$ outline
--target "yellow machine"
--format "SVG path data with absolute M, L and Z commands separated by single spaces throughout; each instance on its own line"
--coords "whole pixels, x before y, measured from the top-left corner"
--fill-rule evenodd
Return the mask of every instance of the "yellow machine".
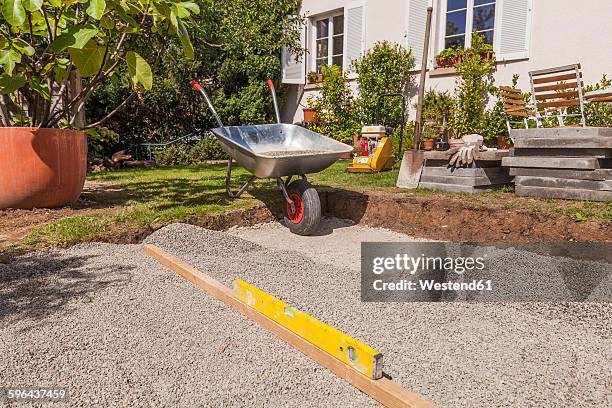
M 378 172 L 391 169 L 394 162 L 392 141 L 388 136 L 384 126 L 364 126 L 361 131 L 361 139 L 358 144 L 360 152 L 354 157 L 352 165 L 345 169 L 349 172 L 356 172 L 367 173 Z

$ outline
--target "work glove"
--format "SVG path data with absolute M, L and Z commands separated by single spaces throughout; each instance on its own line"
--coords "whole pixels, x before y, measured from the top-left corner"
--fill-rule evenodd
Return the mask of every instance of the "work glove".
M 464 166 L 471 165 L 474 161 L 478 159 L 479 152 L 486 150 L 486 147 L 481 145 L 480 143 L 475 143 L 477 144 L 472 144 L 458 148 L 452 149 L 455 152 L 448 152 L 452 154 L 451 155 L 449 161 L 449 166 L 458 168 Z

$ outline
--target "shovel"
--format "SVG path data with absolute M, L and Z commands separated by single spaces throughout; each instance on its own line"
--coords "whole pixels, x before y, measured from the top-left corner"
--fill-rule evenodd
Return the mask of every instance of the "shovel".
M 425 160 L 424 152 L 419 150 L 421 131 L 421 121 L 425 82 L 426 71 L 428 60 L 428 54 L 431 24 L 433 8 L 428 6 L 422 64 L 421 68 L 419 90 L 415 123 L 414 142 L 414 149 L 410 151 L 406 151 L 403 157 L 396 185 L 400 188 L 413 189 L 417 188 L 419 183 Z

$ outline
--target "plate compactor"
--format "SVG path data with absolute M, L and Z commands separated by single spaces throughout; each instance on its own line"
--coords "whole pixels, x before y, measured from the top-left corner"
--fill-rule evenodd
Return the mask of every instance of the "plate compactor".
M 394 163 L 393 150 L 392 142 L 389 136 L 389 129 L 384 126 L 373 125 L 369 126 L 364 126 L 361 130 L 360 135 L 361 137 L 358 143 L 359 148 L 359 152 L 354 158 L 352 164 L 346 170 L 349 172 L 373 173 L 391 169 Z
M 355 148 L 360 152 L 355 154 L 352 164 L 346 168 L 346 172 L 357 173 L 373 173 L 392 169 L 395 159 L 393 155 L 393 143 L 390 137 L 394 129 L 380 125 L 369 125 L 362 128 L 360 134 L 360 140 L 355 144 L 359 145 Z M 401 158 L 402 142 L 405 123 L 405 97 L 401 94 L 395 93 L 393 94 L 383 94 L 378 98 L 376 110 L 376 123 L 380 123 L 380 113 L 383 99 L 389 97 L 393 98 L 400 97 L 402 102 L 401 109 L 401 124 L 399 140 L 399 154 Z

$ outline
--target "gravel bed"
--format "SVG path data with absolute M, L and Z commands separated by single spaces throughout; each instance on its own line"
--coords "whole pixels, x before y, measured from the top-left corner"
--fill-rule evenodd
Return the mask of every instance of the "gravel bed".
M 257 154 L 262 156 L 273 157 L 277 158 L 278 157 L 290 157 L 295 156 L 314 155 L 332 153 L 328 151 L 306 150 L 295 150 L 291 151 L 274 151 L 258 152 Z
M 65 249 L 26 254 L 0 270 L 0 385 L 69 385 L 72 406 L 203 406 L 363 407 L 379 405 L 282 342 L 143 254 L 142 245 L 87 244 Z M 290 237 L 278 223 L 221 233 L 178 223 L 159 230 L 146 239 L 229 285 L 237 277 L 253 284 L 383 351 L 385 371 L 396 381 L 442 407 L 562 406 L 595 407 L 606 406 L 610 368 L 610 304 L 591 304 L 362 304 L 359 299 L 359 247 L 353 243 L 363 240 L 401 240 L 409 237 L 377 229 L 325 220 L 319 237 Z

